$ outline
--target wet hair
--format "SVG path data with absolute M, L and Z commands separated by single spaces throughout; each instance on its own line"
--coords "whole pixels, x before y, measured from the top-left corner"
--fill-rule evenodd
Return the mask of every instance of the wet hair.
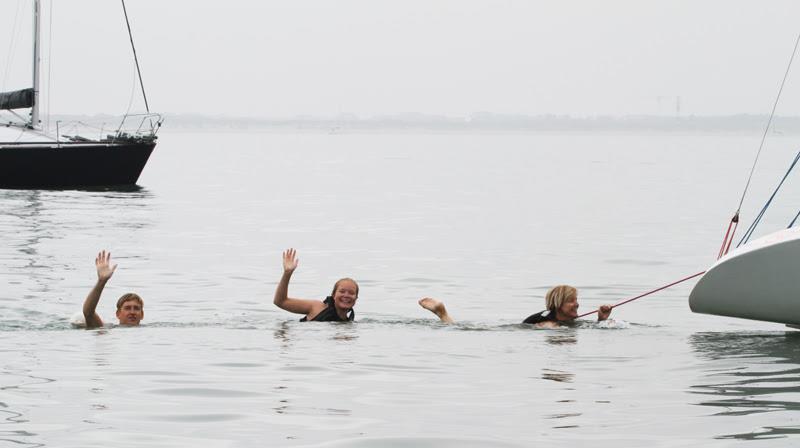
M 545 299 L 547 310 L 554 311 L 561 307 L 564 302 L 573 297 L 577 298 L 577 289 L 568 285 L 559 285 L 550 289 L 547 293 Z
M 341 282 L 346 281 L 352 282 L 355 285 L 356 289 L 356 297 L 358 297 L 359 289 L 358 283 L 354 280 L 351 278 L 342 278 L 338 280 L 337 280 L 334 286 L 332 291 L 331 296 L 335 296 L 335 294 Z
M 134 293 L 126 293 L 119 298 L 116 305 L 117 312 L 121 309 L 125 302 L 130 301 L 137 301 L 140 306 L 143 310 L 143 302 L 142 298 L 138 295 Z

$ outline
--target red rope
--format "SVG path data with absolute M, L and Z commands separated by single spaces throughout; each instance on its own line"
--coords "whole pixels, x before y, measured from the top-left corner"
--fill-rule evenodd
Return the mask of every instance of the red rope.
M 729 239 L 723 255 L 727 255 L 729 251 L 731 244 L 733 240 L 733 236 L 735 233 L 736 229 L 738 226 L 738 218 L 735 222 L 733 230 Z
M 611 306 L 611 308 L 615 308 L 622 305 L 632 301 L 646 296 L 670 287 L 701 275 L 707 271 L 703 271 L 692 275 L 653 290 L 632 298 L 624 300 L 618 303 Z M 600 310 L 596 310 L 577 316 L 578 318 L 593 314 L 598 312 Z
M 727 254 L 730 248 L 731 243 L 733 239 L 739 220 L 739 211 L 737 211 L 732 218 L 730 222 L 727 230 L 721 247 L 718 255 L 718 259 Z M 733 228 L 733 231 L 730 230 Z
M 738 226 L 739 218 L 739 211 L 737 210 L 731 220 L 727 230 L 721 247 L 719 252 L 718 259 L 727 254 L 729 251 L 735 233 Z M 702 271 L 658 288 L 647 292 L 638 296 L 624 300 L 611 306 L 612 309 L 622 305 L 670 287 L 699 276 L 705 273 L 707 271 Z M 577 318 L 584 317 L 598 312 L 600 310 L 597 309 L 577 316 Z

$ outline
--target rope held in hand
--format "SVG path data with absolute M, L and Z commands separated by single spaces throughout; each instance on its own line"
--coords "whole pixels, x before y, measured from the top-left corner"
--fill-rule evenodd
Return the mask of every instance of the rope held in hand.
M 642 294 L 638 296 L 624 300 L 616 304 L 612 305 L 612 309 L 627 303 L 649 295 L 691 279 L 699 276 L 705 273 L 707 271 L 703 271 L 692 275 L 676 281 L 666 285 Z M 594 310 L 577 316 L 578 318 L 593 314 L 598 312 L 600 310 Z

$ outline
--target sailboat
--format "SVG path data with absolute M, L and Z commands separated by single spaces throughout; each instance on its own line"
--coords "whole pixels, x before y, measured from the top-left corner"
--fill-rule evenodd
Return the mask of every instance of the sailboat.
M 800 228 L 792 227 L 762 237 L 742 246 L 721 258 L 707 270 L 690 293 L 689 302 L 692 312 L 780 323 L 795 327 L 800 326 Z
M 698 281 L 690 294 L 689 305 L 692 312 L 787 324 L 794 328 L 800 328 L 800 227 L 793 227 L 800 217 L 799 212 L 786 229 L 771 233 L 753 241 L 748 241 L 784 182 L 800 159 L 800 152 L 796 155 L 788 170 L 735 249 L 729 252 L 732 239 L 739 221 L 739 213 L 765 140 L 774 116 L 777 105 L 800 41 L 800 35 L 797 40 L 762 139 L 738 208 L 731 220 L 717 260 Z
M 159 114 L 150 113 L 143 85 L 129 24 L 128 29 L 138 76 L 147 113 L 134 116 L 126 115 L 112 132 L 94 137 L 76 134 L 68 135 L 50 135 L 42 129 L 40 117 L 40 28 L 41 15 L 40 0 L 33 0 L 33 72 L 32 87 L 6 92 L 0 92 L 0 111 L 9 111 L 17 120 L 2 124 L 8 127 L 21 129 L 23 133 L 35 136 L 33 140 L 27 138 L 8 142 L 0 142 L 0 188 L 38 189 L 45 188 L 61 189 L 68 188 L 125 187 L 134 186 L 155 147 L 157 138 L 156 134 L 163 121 Z M 21 109 L 30 109 L 28 117 L 15 112 Z M 127 23 L 128 17 L 123 0 L 122 4 Z

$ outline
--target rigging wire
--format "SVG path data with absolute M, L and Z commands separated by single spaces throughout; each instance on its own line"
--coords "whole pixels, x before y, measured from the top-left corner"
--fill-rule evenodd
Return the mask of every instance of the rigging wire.
M 786 228 L 792 228 L 800 215 L 800 211 L 798 211 L 798 213 L 790 223 L 788 227 Z
M 129 102 L 124 115 L 123 116 L 127 118 L 129 114 L 133 104 L 135 95 L 135 89 L 137 77 L 136 73 L 134 70 L 133 77 L 133 82 L 131 86 L 131 90 L 129 98 Z M 120 126 L 120 131 L 124 123 L 125 119 L 123 119 L 123 123 Z
M 148 113 L 150 112 L 145 90 L 144 87 L 137 55 L 133 39 L 130 25 L 124 0 L 121 0 L 122 5 L 126 23 L 130 40 L 137 72 L 139 80 L 146 109 Z
M 736 213 L 737 215 L 741 209 L 745 196 L 751 182 L 754 171 L 763 148 L 764 143 L 773 118 L 782 92 L 787 78 L 800 41 L 800 34 L 798 34 L 791 57 L 789 61 L 782 81 L 771 112 L 767 125 L 764 130 L 761 141 L 746 184 L 739 203 Z
M 771 195 L 741 239 L 737 246 L 738 247 L 746 243 L 752 235 L 756 227 L 760 222 L 766 211 L 777 194 L 779 190 L 793 169 L 800 159 L 800 152 L 798 152 L 790 166 L 780 182 Z M 789 227 L 791 227 L 795 220 L 793 220 Z
M 45 132 L 50 133 L 50 117 L 52 93 L 51 82 L 52 65 L 53 65 L 51 56 L 52 52 L 53 22 L 53 0 L 49 0 L 48 15 L 49 26 L 48 35 L 48 46 L 47 67 L 48 71 L 47 76 L 47 89 L 46 102 L 45 125 Z
M 780 98 L 784 87 L 800 42 L 800 34 L 798 34 L 794 47 L 778 92 L 776 97 L 766 126 L 763 133 L 757 153 L 752 166 L 738 206 L 730 222 L 718 255 L 718 259 L 727 254 L 729 250 L 736 230 L 738 226 L 740 212 L 762 150 L 776 110 Z M 759 214 L 758 218 L 754 222 L 748 230 L 748 234 L 752 232 L 768 206 L 772 199 L 770 199 Z M 739 243 L 737 247 L 747 240 L 751 236 L 747 234 Z
M 3 78 L 2 85 L 0 85 L 0 91 L 5 91 L 11 65 L 10 61 L 11 61 L 16 41 L 15 37 L 17 34 L 17 28 L 19 23 L 18 19 L 19 17 L 19 12 L 21 8 L 21 0 L 18 0 L 17 5 L 15 9 L 15 14 L 13 23 L 11 29 L 11 38 L 9 44 L 8 51 L 8 55 L 9 63 L 6 65 Z

